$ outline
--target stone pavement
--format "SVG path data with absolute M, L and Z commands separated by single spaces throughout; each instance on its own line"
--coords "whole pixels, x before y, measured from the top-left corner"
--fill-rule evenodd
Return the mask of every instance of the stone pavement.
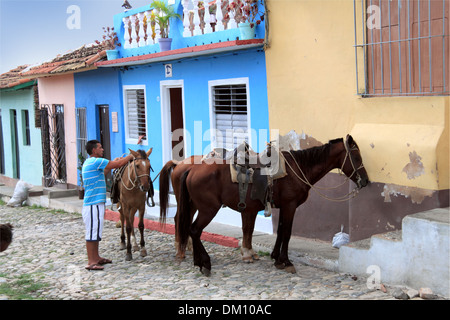
M 88 271 L 84 268 L 87 263 L 84 236 L 84 227 L 79 210 L 81 201 L 73 197 L 57 198 L 40 196 L 48 199 L 47 209 L 31 202 L 39 202 L 35 196 L 28 199 L 30 205 L 16 208 L 0 205 L 0 223 L 11 223 L 14 227 L 13 241 L 9 248 L 0 254 L 0 300 L 18 299 L 17 292 L 27 287 L 23 283 L 26 279 L 31 286 L 24 299 L 69 300 L 159 300 L 163 299 L 178 300 L 345 300 L 391 300 L 396 292 L 406 292 L 408 288 L 386 285 L 380 290 L 374 287 L 367 278 L 337 272 L 338 249 L 332 249 L 330 244 L 297 238 L 291 240 L 290 257 L 297 270 L 297 274 L 289 274 L 274 267 L 269 255 L 275 240 L 274 235 L 258 234 L 254 237 L 255 249 L 259 250 L 260 260 L 250 264 L 242 262 L 239 246 L 239 238 L 243 235 L 239 229 L 213 223 L 208 227 L 209 239 L 203 243 L 211 258 L 212 272 L 210 277 L 204 277 L 193 264 L 192 254 L 188 253 L 186 260 L 180 263 L 175 261 L 174 235 L 149 229 L 144 230 L 148 256 L 140 257 L 138 252 L 134 253 L 132 261 L 125 261 L 125 252 L 119 250 L 120 229 L 116 228 L 114 221 L 105 221 L 103 239 L 100 243 L 101 256 L 114 260 L 101 271 Z M 0 186 L 0 196 L 6 201 L 5 191 Z M 231 240 L 232 245 L 222 243 L 224 238 Z M 157 225 L 155 221 L 149 220 L 150 224 Z
M 148 253 L 147 257 L 140 257 L 138 253 L 134 253 L 132 261 L 125 261 L 125 252 L 118 249 L 120 231 L 112 221 L 105 221 L 103 240 L 99 243 L 102 256 L 112 259 L 114 263 L 106 265 L 104 271 L 88 271 L 84 269 L 86 258 L 83 222 L 79 213 L 69 213 L 58 210 L 32 206 L 12 208 L 0 204 L 0 223 L 11 223 L 15 226 L 13 241 L 9 248 L 0 254 L 0 299 L 18 299 L 12 292 L 19 289 L 18 283 L 22 279 L 27 279 L 36 286 L 35 290 L 30 289 L 26 298 L 69 300 L 95 299 L 110 300 L 118 299 L 131 300 L 162 299 L 209 300 L 262 299 L 266 300 L 279 299 L 393 299 L 392 295 L 375 289 L 369 289 L 365 278 L 358 278 L 320 268 L 309 266 L 296 262 L 297 274 L 289 274 L 275 268 L 270 258 L 262 252 L 261 259 L 251 264 L 242 262 L 239 248 L 232 248 L 209 242 L 203 242 L 212 259 L 212 273 L 210 277 L 203 276 L 193 264 L 192 255 L 188 254 L 187 259 L 180 263 L 175 262 L 174 235 L 148 230 L 144 230 Z M 12 291 L 5 290 L 9 287 Z

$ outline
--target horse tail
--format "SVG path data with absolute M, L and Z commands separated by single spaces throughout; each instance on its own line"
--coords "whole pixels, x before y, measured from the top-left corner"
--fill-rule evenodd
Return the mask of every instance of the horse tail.
M 190 197 L 186 181 L 190 170 L 188 170 L 181 176 L 180 191 L 180 197 L 178 205 L 178 226 L 176 231 L 178 235 L 180 250 L 185 251 L 189 237 L 189 233 L 190 227 L 192 220 L 190 212 Z
M 159 174 L 159 189 L 160 211 L 160 223 L 165 224 L 166 222 L 167 212 L 169 205 L 169 196 L 170 176 L 171 172 L 176 165 L 176 163 L 172 161 L 168 161 L 161 170 Z

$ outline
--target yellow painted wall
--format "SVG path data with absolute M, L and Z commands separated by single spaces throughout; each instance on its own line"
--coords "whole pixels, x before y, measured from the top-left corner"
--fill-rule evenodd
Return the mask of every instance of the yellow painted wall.
M 421 97 L 385 97 L 363 98 L 356 94 L 353 0 L 267 0 L 270 21 L 269 40 L 270 46 L 266 52 L 269 111 L 269 120 L 271 129 L 279 129 L 282 135 L 294 129 L 297 133 L 303 132 L 324 143 L 333 138 L 344 137 L 347 133 L 351 133 L 360 147 L 368 174 L 371 181 L 434 190 L 449 189 L 449 96 Z M 359 87 L 363 85 L 360 79 Z

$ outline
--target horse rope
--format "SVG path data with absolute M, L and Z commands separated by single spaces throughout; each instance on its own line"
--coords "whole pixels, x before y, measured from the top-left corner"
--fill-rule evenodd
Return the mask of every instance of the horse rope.
M 350 178 L 358 170 L 363 167 L 363 163 L 356 169 L 350 155 L 350 151 L 357 149 L 348 150 L 346 143 L 344 144 L 346 151 L 346 155 L 343 162 L 341 167 L 339 170 L 339 174 L 342 175 L 344 165 L 348 157 L 349 157 L 353 170 L 352 174 L 344 179 L 344 182 L 334 187 L 317 187 L 310 183 L 292 153 L 292 151 L 288 151 L 293 160 L 301 174 L 302 174 L 303 178 L 300 177 L 297 173 L 292 167 L 285 157 L 281 151 L 280 153 L 285 162 L 297 178 L 316 192 L 321 197 L 331 201 L 338 202 L 343 202 L 348 201 L 353 198 L 357 195 L 359 191 L 358 186 L 348 193 L 340 197 L 332 198 L 326 195 L 318 190 L 328 190 L 335 189 L 345 184 Z

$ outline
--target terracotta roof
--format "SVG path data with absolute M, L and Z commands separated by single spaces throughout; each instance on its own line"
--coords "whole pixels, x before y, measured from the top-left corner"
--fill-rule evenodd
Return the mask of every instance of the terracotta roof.
M 21 71 L 22 71 L 28 67 L 27 65 L 22 65 L 24 66 L 19 66 L 7 72 L 0 75 L 0 89 L 9 88 L 11 88 L 25 83 L 31 81 L 31 79 L 21 77 Z
M 101 45 L 84 45 L 84 46 L 65 54 L 58 56 L 49 62 L 45 62 L 36 66 L 31 66 L 21 72 L 22 77 L 34 78 L 60 74 L 84 71 L 96 68 L 95 63 L 103 60 L 106 56 L 106 52 Z

